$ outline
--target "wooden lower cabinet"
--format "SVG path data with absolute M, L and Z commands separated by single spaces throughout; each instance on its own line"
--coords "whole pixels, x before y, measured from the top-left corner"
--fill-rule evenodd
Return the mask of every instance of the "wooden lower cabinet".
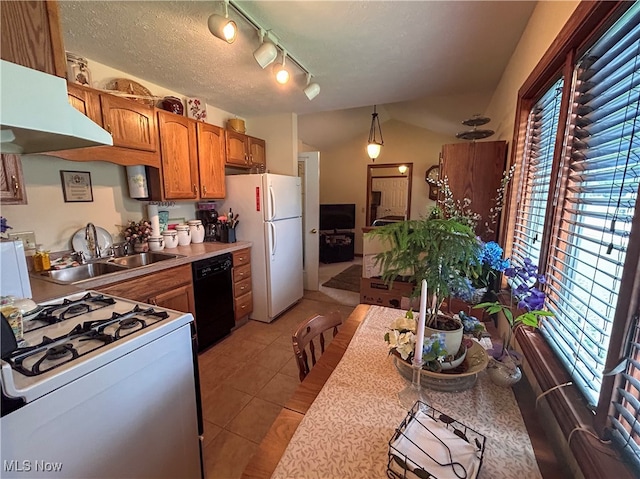
M 184 312 L 189 312 L 195 315 L 195 305 L 192 278 L 191 265 L 188 264 L 113 284 L 97 288 L 98 291 L 108 294 Z
M 232 252 L 233 260 L 233 281 L 234 311 L 236 324 L 244 319 L 253 311 L 253 304 L 251 278 L 250 249 L 248 248 Z

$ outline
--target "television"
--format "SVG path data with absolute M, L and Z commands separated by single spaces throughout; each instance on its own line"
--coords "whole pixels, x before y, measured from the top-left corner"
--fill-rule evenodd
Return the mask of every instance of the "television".
M 355 204 L 320 204 L 320 216 L 319 220 L 320 226 L 320 230 L 340 230 L 355 229 Z

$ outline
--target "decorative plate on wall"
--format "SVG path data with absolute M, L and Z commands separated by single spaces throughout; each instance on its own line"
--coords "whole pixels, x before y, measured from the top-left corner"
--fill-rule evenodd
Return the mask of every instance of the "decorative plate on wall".
M 132 97 L 123 96 L 126 98 L 142 103 L 153 106 L 155 103 L 154 97 L 148 89 L 136 81 L 124 78 L 117 78 L 110 81 L 105 88 L 109 90 L 119 91 L 133 95 Z M 148 97 L 150 98 L 143 98 Z

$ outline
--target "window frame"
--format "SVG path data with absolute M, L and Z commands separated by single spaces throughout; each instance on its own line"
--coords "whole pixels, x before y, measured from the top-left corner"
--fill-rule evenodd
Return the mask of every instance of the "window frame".
M 580 2 L 558 35 L 518 92 L 510 165 L 515 164 L 523 158 L 529 113 L 538 100 L 560 76 L 564 77 L 559 123 L 559 130 L 566 130 L 569 107 L 572 79 L 576 59 L 589 46 L 631 6 L 631 2 L 615 1 Z M 616 385 L 622 380 L 616 376 L 603 377 L 600 399 L 594 414 L 577 388 L 573 386 L 561 387 L 545 397 L 566 440 L 572 435 L 569 447 L 581 468 L 585 478 L 614 477 L 632 477 L 630 471 L 611 455 L 611 450 L 598 454 L 606 448 L 592 437 L 583 433 L 573 434 L 575 427 L 587 427 L 602 436 L 607 425 L 611 402 Z M 613 368 L 625 352 L 625 346 L 634 315 L 638 310 L 640 299 L 640 213 L 634 217 L 619 295 L 620 303 L 628 306 L 616 310 L 606 363 L 607 370 Z M 544 391 L 571 380 L 561 363 L 539 332 L 519 328 L 516 337 L 540 387 Z M 507 257 L 511 257 L 517 208 L 516 185 L 520 185 L 521 175 L 517 173 L 512 182 L 500 241 Z M 556 232 L 550 228 L 558 225 L 554 203 L 561 204 L 565 193 L 564 184 L 557 185 L 557 201 L 548 201 L 545 220 L 545 231 L 550 231 L 542 238 L 539 271 L 545 273 L 552 238 Z M 567 146 L 564 133 L 556 137 L 551 178 L 557 178 Z

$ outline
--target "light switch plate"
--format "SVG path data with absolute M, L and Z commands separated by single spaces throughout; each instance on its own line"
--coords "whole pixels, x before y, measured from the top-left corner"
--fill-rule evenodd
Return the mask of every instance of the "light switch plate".
M 36 240 L 34 232 L 29 231 L 27 232 L 9 232 L 9 239 L 18 240 L 22 240 L 25 249 L 36 249 Z

